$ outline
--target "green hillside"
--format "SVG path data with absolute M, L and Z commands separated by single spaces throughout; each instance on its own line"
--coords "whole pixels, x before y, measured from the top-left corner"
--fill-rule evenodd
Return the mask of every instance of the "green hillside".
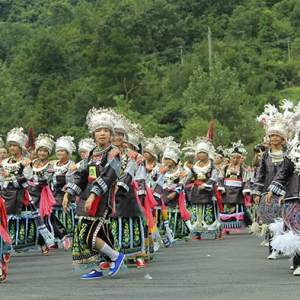
M 122 0 L 64 0 L 58 1 L 0 0 L 0 110 L 2 114 L 0 125 L 2 136 L 15 125 L 27 128 L 32 125 L 36 134 L 41 132 L 50 133 L 57 137 L 61 135 L 73 135 L 76 141 L 88 135 L 85 123 L 86 112 L 92 107 L 112 107 L 141 123 L 146 136 L 157 134 L 162 136 L 173 135 L 180 142 L 206 133 L 210 120 L 215 119 L 215 140 L 216 146 L 241 139 L 249 148 L 261 140 L 263 133 L 261 126 L 255 122 L 255 118 L 262 110 L 266 103 L 279 104 L 283 98 L 289 98 L 296 103 L 299 99 L 300 73 L 300 0 L 210 0 Z M 212 32 L 208 39 L 208 26 Z M 211 56 L 208 50 L 211 40 Z

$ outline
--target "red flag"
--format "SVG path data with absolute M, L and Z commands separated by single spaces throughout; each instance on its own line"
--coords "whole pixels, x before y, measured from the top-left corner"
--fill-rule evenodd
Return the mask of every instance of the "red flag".
M 28 131 L 28 140 L 26 144 L 26 149 L 28 150 L 33 149 L 35 148 L 35 144 L 34 133 L 32 126 L 31 125 Z
M 206 137 L 210 139 L 211 143 L 213 143 L 213 120 L 211 120 L 209 127 L 207 132 Z

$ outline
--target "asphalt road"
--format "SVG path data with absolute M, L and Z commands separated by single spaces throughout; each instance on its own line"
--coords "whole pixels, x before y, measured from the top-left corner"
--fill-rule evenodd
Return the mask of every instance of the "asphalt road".
M 0 300 L 15 299 L 84 299 L 88 300 L 99 299 L 201 299 L 300 299 L 300 277 L 293 276 L 290 268 L 291 262 L 286 258 L 281 258 L 275 261 L 267 261 L 268 248 L 260 246 L 261 240 L 245 232 L 244 233 L 225 236 L 221 241 L 215 241 L 212 236 L 204 236 L 202 241 L 178 242 L 166 249 L 163 245 L 157 253 L 157 258 L 153 263 L 148 263 L 147 268 L 138 269 L 133 265 L 129 265 L 127 270 L 120 270 L 114 277 L 110 278 L 105 270 L 105 275 L 102 279 L 92 280 L 81 280 L 82 271 L 75 271 L 71 263 L 71 251 L 65 252 L 61 249 L 51 251 L 50 256 L 42 257 L 40 251 L 31 251 L 27 253 L 13 254 L 9 263 L 7 282 L 0 284 Z M 150 275 L 152 279 L 144 279 L 146 274 Z

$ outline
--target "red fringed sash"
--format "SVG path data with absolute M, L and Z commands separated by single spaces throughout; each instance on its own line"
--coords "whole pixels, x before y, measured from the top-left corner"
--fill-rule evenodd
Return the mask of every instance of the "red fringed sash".
M 133 179 L 131 183 L 134 189 L 134 191 L 135 197 L 137 202 L 141 208 L 145 216 L 146 216 L 146 214 L 145 209 L 140 200 L 138 194 L 138 185 L 136 181 L 134 180 Z
M 191 218 L 191 214 L 189 212 L 186 208 L 185 201 L 185 196 L 184 191 L 181 191 L 179 195 L 179 199 L 178 202 L 180 213 L 182 220 L 186 221 L 190 219 Z
M 24 189 L 24 196 L 23 203 L 25 206 L 29 206 L 29 200 L 30 198 L 29 193 L 27 189 Z
M 185 196 L 184 191 L 181 191 L 179 195 L 178 204 L 180 212 L 181 218 L 186 221 L 187 220 L 188 220 L 192 217 L 186 208 L 185 201 Z M 175 191 L 175 189 L 174 188 L 168 189 L 170 188 L 165 189 L 168 190 Z M 162 202 L 163 204 L 163 200 L 162 198 Z M 163 206 L 162 209 L 163 211 Z
M 147 221 L 147 225 L 149 229 L 149 232 L 153 233 L 155 230 L 155 224 L 152 213 L 152 209 L 157 205 L 158 205 L 157 201 L 154 198 L 152 192 L 149 188 L 150 187 L 146 186 L 146 195 L 144 199 L 144 205 L 142 205 L 138 195 L 138 186 L 137 182 L 133 180 L 132 183 L 135 193 L 137 203 L 139 204 L 144 214 Z
M 91 206 L 91 208 L 88 213 L 89 215 L 94 216 L 95 216 L 96 213 L 100 202 L 103 196 L 103 194 L 102 194 L 98 196 L 94 199 L 94 200 Z
M 7 218 L 6 209 L 4 203 L 4 202 L 1 196 L 0 197 L 0 234 L 5 241 L 10 244 L 12 244 L 12 241 L 7 231 L 6 232 L 7 224 Z
M 48 185 L 44 186 L 41 193 L 40 204 L 40 214 L 43 219 L 46 216 L 50 216 L 52 212 L 52 208 L 56 203 L 56 202 L 50 189 Z
M 94 200 L 91 206 L 91 208 L 88 212 L 88 214 L 92 216 L 92 217 L 95 216 L 100 202 L 103 196 L 103 194 L 102 194 L 98 196 L 94 199 Z M 89 176 L 88 176 L 88 181 L 94 181 L 97 179 Z
M 50 216 L 52 212 L 52 208 L 56 203 L 55 199 L 48 185 L 44 186 L 41 185 L 37 186 L 42 188 L 40 199 L 40 203 L 39 212 L 42 218 L 43 218 L 46 216 Z M 33 182 L 29 181 L 28 183 L 29 185 L 34 187 L 36 186 Z
M 246 195 L 244 195 L 244 200 L 245 206 L 249 207 L 250 205 L 251 207 L 251 200 L 250 196 Z

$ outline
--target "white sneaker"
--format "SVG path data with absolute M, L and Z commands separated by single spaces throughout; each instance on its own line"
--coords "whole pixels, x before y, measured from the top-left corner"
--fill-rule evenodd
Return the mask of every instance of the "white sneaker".
M 292 264 L 292 266 L 290 266 L 290 270 L 295 270 L 295 268 Z
M 261 246 L 265 246 L 266 243 L 269 243 L 265 240 L 263 240 L 260 244 Z
M 159 242 L 155 242 L 153 243 L 154 247 L 154 252 L 157 252 L 160 246 L 160 243 Z
M 298 267 L 298 269 L 297 267 L 293 273 L 294 276 L 300 276 L 300 267 Z
M 266 242 L 264 245 L 265 247 L 269 247 L 269 242 Z
M 279 256 L 276 251 L 274 251 L 266 258 L 270 260 L 275 260 L 279 258 Z

